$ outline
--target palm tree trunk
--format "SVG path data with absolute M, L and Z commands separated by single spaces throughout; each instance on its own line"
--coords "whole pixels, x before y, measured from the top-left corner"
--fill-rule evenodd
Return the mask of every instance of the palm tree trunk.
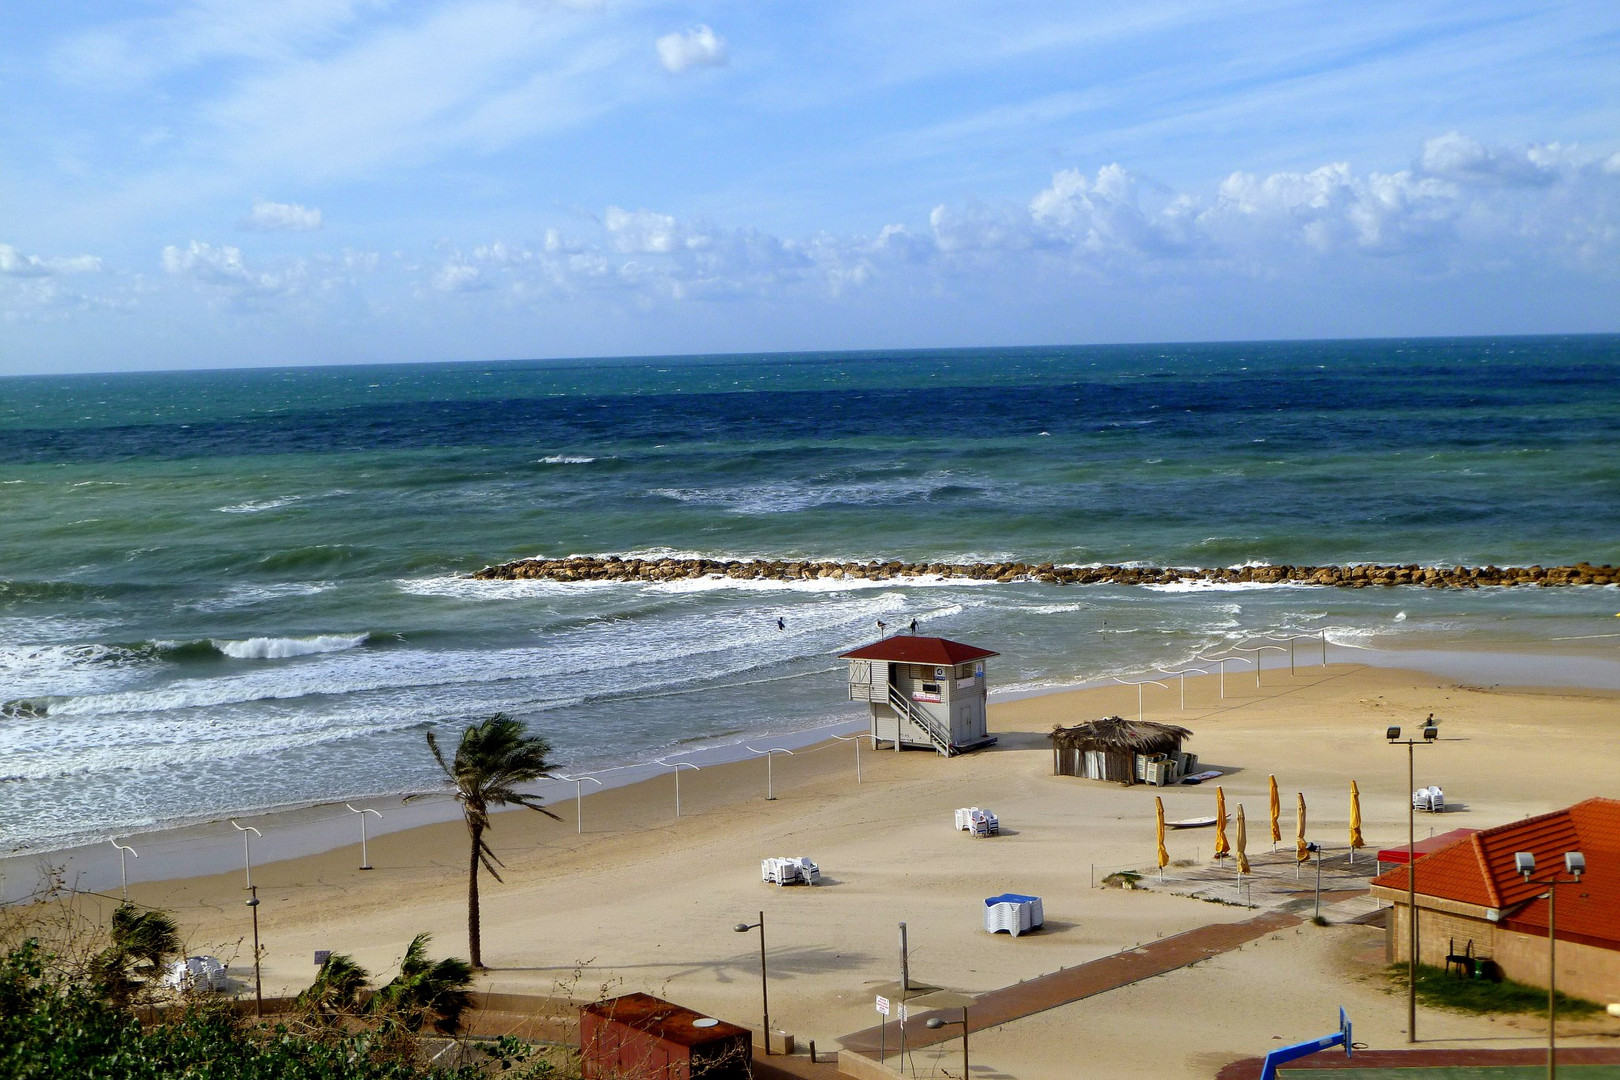
M 478 885 L 482 827 L 469 824 L 472 841 L 469 874 L 468 923 L 470 964 L 475 969 L 482 969 L 480 941 L 480 915 Z

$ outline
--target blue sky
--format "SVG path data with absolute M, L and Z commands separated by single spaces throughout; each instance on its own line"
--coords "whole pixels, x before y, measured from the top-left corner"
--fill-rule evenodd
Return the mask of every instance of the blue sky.
M 533 0 L 70 0 L 0 6 L 0 372 L 890 347 L 1620 330 L 1620 5 L 1613 3 L 1149 3 Z

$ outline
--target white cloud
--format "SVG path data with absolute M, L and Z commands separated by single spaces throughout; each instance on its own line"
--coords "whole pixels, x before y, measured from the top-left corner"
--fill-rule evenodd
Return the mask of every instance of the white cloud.
M 1520 153 L 1492 149 L 1473 139 L 1454 131 L 1425 141 L 1419 167 L 1426 174 L 1470 184 L 1543 185 L 1556 182 L 1556 167 L 1567 162 L 1567 157 L 1557 144 Z
M 671 73 L 679 74 L 696 67 L 711 67 L 724 66 L 728 61 L 726 42 L 707 25 L 699 25 L 682 32 L 671 33 L 658 38 L 655 45 L 662 66 Z
M 99 273 L 104 267 L 99 257 L 87 255 L 43 259 L 38 256 L 24 253 L 11 245 L 0 243 L 0 273 L 12 277 L 43 277 L 59 274 Z
M 322 213 L 318 208 L 308 208 L 301 205 L 264 201 L 256 201 L 243 224 L 247 228 L 264 231 L 291 231 L 298 232 L 315 231 L 323 228 Z
M 299 289 L 305 276 L 303 264 L 296 261 L 285 273 L 256 272 L 248 267 L 240 249 L 229 245 L 216 246 L 193 240 L 183 249 L 170 244 L 161 251 L 161 265 L 172 276 L 189 278 L 240 296 L 268 296 L 292 293 Z

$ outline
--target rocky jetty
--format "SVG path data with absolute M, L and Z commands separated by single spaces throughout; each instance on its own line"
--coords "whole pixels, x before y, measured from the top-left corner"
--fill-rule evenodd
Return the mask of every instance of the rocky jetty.
M 697 558 L 630 558 L 609 556 L 519 560 L 478 570 L 472 577 L 483 580 L 548 579 L 558 581 L 628 581 L 653 582 L 710 577 L 788 581 L 829 578 L 883 580 L 929 577 L 1005 582 L 1031 581 L 1057 585 L 1115 584 L 1142 585 L 1181 583 L 1285 583 L 1346 588 L 1382 586 L 1416 586 L 1438 588 L 1598 585 L 1620 584 L 1620 568 L 1583 563 L 1550 567 L 1427 567 L 1418 565 L 1264 566 L 1217 568 L 1058 565 L 1053 563 L 1003 562 L 962 564 L 936 562 L 796 560 L 720 560 Z

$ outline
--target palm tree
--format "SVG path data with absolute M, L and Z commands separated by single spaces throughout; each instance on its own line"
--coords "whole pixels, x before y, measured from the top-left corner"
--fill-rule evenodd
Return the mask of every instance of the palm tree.
M 490 805 L 522 805 L 557 819 L 557 815 L 544 808 L 536 797 L 517 791 L 518 786 L 549 775 L 551 746 L 545 738 L 526 735 L 522 724 L 500 712 L 482 722 L 468 726 L 463 733 L 452 763 L 447 763 L 432 732 L 427 733 L 428 745 L 438 763 L 456 789 L 471 838 L 468 917 L 470 962 L 473 969 L 482 969 L 478 877 L 480 862 L 498 882 L 502 880 L 496 866 L 503 865 L 482 836 L 491 823 L 488 814 Z
M 109 933 L 110 944 L 92 960 L 92 970 L 110 1001 L 120 1005 L 127 1004 L 138 989 L 161 976 L 169 964 L 182 950 L 177 926 L 172 917 L 160 910 L 142 910 L 126 902 L 113 911 Z
M 381 1015 L 385 1025 L 396 1024 L 413 1033 L 419 1032 L 425 1023 L 431 1021 L 433 1028 L 444 1034 L 454 1034 L 459 1028 L 462 1015 L 471 1005 L 472 966 L 456 957 L 431 962 L 426 956 L 426 947 L 431 935 L 422 932 L 413 939 L 401 961 L 398 975 L 374 994 L 367 1007 L 367 1012 Z
M 295 1005 L 313 1021 L 330 1024 L 336 1021 L 338 1015 L 359 1013 L 362 995 L 370 978 L 369 973 L 350 956 L 333 952 L 320 969 L 313 983 L 297 997 Z

